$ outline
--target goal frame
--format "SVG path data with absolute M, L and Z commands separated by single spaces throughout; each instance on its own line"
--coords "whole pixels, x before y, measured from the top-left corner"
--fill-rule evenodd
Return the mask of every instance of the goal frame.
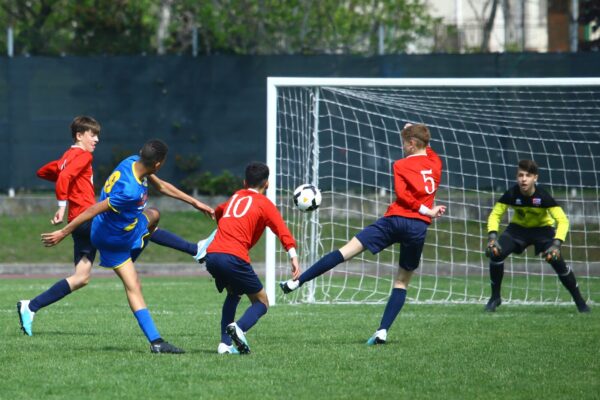
M 333 78 L 311 77 L 267 77 L 267 128 L 266 159 L 270 172 L 269 185 L 266 195 L 276 206 L 277 180 L 277 105 L 278 87 L 308 87 L 331 86 L 360 87 L 495 87 L 521 86 L 538 87 L 549 86 L 600 86 L 600 77 L 570 78 L 566 77 L 530 78 Z M 270 305 L 276 305 L 276 261 L 277 237 L 267 228 L 265 252 L 265 287 Z

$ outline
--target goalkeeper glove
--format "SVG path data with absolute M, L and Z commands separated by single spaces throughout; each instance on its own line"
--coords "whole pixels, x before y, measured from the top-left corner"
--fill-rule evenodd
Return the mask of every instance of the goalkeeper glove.
M 561 247 L 562 241 L 559 239 L 554 239 L 552 244 L 543 254 L 543 256 L 547 262 L 559 261 L 561 258 Z
M 501 252 L 501 247 L 498 241 L 497 240 L 497 232 L 489 232 L 488 237 L 488 242 L 487 247 L 485 251 L 485 255 L 489 258 L 496 256 L 495 257 L 499 256 Z

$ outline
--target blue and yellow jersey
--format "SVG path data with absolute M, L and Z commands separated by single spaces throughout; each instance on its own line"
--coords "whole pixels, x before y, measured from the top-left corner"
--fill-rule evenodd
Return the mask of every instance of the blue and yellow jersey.
M 537 186 L 532 196 L 526 196 L 521 193 L 518 184 L 506 191 L 494 207 L 488 218 L 488 232 L 497 232 L 503 215 L 510 206 L 514 211 L 511 223 L 527 228 L 550 226 L 556 228 L 555 237 L 563 241 L 565 240 L 569 227 L 569 221 L 566 215 L 562 209 L 551 195 L 543 189 Z
M 135 155 L 123 160 L 115 169 L 106 181 L 100 196 L 100 201 L 107 199 L 111 210 L 100 214 L 96 217 L 103 226 L 104 230 L 117 235 L 134 230 L 140 218 L 145 218 L 142 214 L 146 206 L 148 194 L 148 189 L 147 180 L 145 177 L 141 179 L 135 175 L 133 167 L 135 162 L 139 160 L 139 156 Z

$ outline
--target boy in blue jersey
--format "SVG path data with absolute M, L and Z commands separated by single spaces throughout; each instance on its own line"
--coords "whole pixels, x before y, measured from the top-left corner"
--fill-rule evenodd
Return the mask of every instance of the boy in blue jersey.
M 100 255 L 100 267 L 113 269 L 123 282 L 130 307 L 150 344 L 151 353 L 183 353 L 183 350 L 163 340 L 155 326 L 144 300 L 139 280 L 133 263 L 141 253 L 151 234 L 156 228 L 161 213 L 155 208 L 146 208 L 149 181 L 160 193 L 186 202 L 214 219 L 214 210 L 178 189 L 171 184 L 162 180 L 155 176 L 164 163 L 169 148 L 160 140 L 149 140 L 142 148 L 139 155 L 130 157 L 122 161 L 109 177 L 104 185 L 99 202 L 89 208 L 62 229 L 49 233 L 42 234 L 42 240 L 47 248 L 56 245 L 65 237 L 70 234 L 81 224 L 92 219 L 91 238 Z

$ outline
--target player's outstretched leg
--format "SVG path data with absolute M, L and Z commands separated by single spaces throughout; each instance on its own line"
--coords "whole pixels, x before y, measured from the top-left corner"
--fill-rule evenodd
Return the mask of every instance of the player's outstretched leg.
M 491 296 L 484 308 L 484 312 L 495 312 L 497 307 L 502 304 L 501 295 L 501 287 L 503 278 L 504 268 L 504 261 L 490 261 L 490 266 L 489 264 L 490 272 Z
M 22 300 L 17 303 L 17 310 L 19 318 L 21 328 L 24 334 L 29 335 L 27 336 L 32 336 L 32 324 L 35 313 L 29 309 L 30 300 Z
M 340 263 L 344 262 L 344 258 L 340 250 L 336 250 L 322 257 L 299 277 L 298 280 L 290 280 L 282 282 L 279 285 L 282 291 L 286 294 L 292 292 L 305 283 L 312 280 L 326 272 L 332 269 Z
M 234 322 L 227 326 L 226 332 L 230 337 L 234 344 L 240 354 L 250 354 L 250 348 L 244 333 L 240 327 Z
M 204 263 L 206 255 L 206 251 L 208 247 L 212 242 L 216 234 L 217 230 L 215 229 L 206 239 L 200 240 L 197 244 L 197 252 L 194 258 L 197 262 L 201 264 Z

